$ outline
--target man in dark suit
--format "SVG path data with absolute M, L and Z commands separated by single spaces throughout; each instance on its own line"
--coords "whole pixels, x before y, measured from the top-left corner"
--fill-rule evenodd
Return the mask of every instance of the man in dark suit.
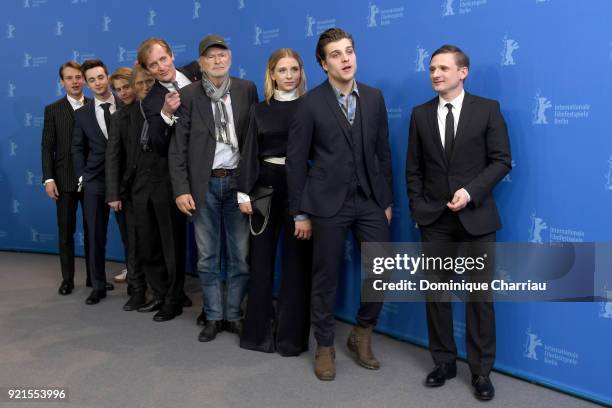
M 125 79 L 135 99 L 111 116 L 111 130 L 107 144 L 105 169 L 106 187 L 106 202 L 115 212 L 118 221 L 123 213 L 127 224 L 129 253 L 128 257 L 128 270 L 126 276 L 129 298 L 122 310 L 127 311 L 136 310 L 146 304 L 146 280 L 136 248 L 137 241 L 135 220 L 136 216 L 131 191 L 132 183 L 134 179 L 140 144 L 139 144 L 145 118 L 142 111 L 141 102 L 148 93 L 155 81 L 146 69 L 136 64 Z M 125 91 L 126 84 L 119 84 Z
M 463 88 L 469 69 L 469 58 L 458 47 L 446 45 L 433 52 L 430 64 L 430 80 L 438 96 L 426 103 L 414 108 L 411 120 L 406 167 L 406 179 L 412 217 L 418 223 L 422 239 L 434 251 L 442 250 L 446 256 L 457 256 L 457 248 L 444 244 L 449 242 L 470 243 L 469 247 L 476 252 L 495 241 L 501 223 L 492 193 L 493 187 L 511 170 L 511 158 L 507 130 L 498 102 L 468 94 Z M 476 398 L 487 400 L 494 397 L 494 388 L 489 378 L 495 356 L 495 315 L 492 301 L 480 300 L 466 302 L 467 354 Z M 436 367 L 427 377 L 425 384 L 430 387 L 440 386 L 456 375 L 456 348 L 453 336 L 452 310 L 450 302 L 428 297 L 427 314 L 430 351 Z M 491 273 L 494 262 L 493 251 L 489 252 L 487 272 Z
M 198 337 L 199 341 L 210 341 L 214 339 L 225 319 L 227 331 L 240 334 L 242 329 L 242 313 L 240 307 L 245 294 L 249 276 L 248 257 L 249 230 L 247 217 L 239 211 L 233 180 L 248 127 L 250 107 L 257 102 L 257 90 L 252 82 L 228 76 L 231 63 L 231 51 L 222 37 L 210 34 L 199 43 L 199 63 L 203 73 L 203 78 L 181 90 L 181 104 L 178 114 L 179 118 L 175 137 L 171 141 L 169 156 L 170 173 L 177 207 L 185 214 L 193 217 L 195 236 L 198 249 L 198 270 L 203 293 L 203 312 L 200 320 L 204 320 L 204 327 Z M 220 267 L 222 236 L 225 236 L 225 253 L 227 260 L 226 298 L 224 301 Z
M 74 61 L 68 61 L 59 67 L 60 83 L 66 91 L 66 95 L 53 103 L 45 107 L 44 114 L 44 124 L 42 138 L 42 164 L 44 185 L 47 195 L 56 202 L 58 228 L 59 232 L 59 251 L 62 277 L 62 281 L 58 291 L 60 295 L 67 295 L 71 293 L 74 287 L 74 234 L 76 230 L 77 212 L 79 201 L 83 207 L 83 193 L 77 191 L 78 181 L 73 168 L 71 152 L 72 136 L 74 124 L 74 111 L 90 101 L 83 94 L 84 81 L 79 64 Z M 87 285 L 91 286 L 87 249 L 85 253 L 87 277 Z M 85 217 L 83 217 L 84 239 L 85 250 L 88 245 L 87 231 Z
M 139 45 L 137 57 L 139 64 L 147 70 L 156 80 L 151 89 L 141 104 L 145 119 L 134 162 L 134 172 L 131 190 L 136 217 L 136 235 L 147 239 L 137 239 L 137 252 L 148 282 L 153 292 L 153 299 L 138 309 L 139 312 L 157 312 L 153 317 L 153 321 L 162 322 L 170 320 L 183 313 L 181 308 L 191 306 L 191 301 L 183 291 L 185 275 L 186 226 L 184 217 L 175 206 L 171 189 L 167 158 L 169 140 L 174 136 L 176 117 L 174 113 L 180 104 L 179 89 L 197 79 L 196 73 L 179 70 L 174 66 L 174 54 L 166 41 L 159 38 L 149 38 Z
M 109 209 L 105 201 L 105 161 L 106 145 L 110 128 L 110 117 L 122 105 L 121 101 L 116 100 L 109 87 L 109 78 L 107 68 L 101 60 L 91 59 L 83 62 L 81 70 L 88 86 L 94 95 L 94 100 L 75 112 L 75 122 L 72 145 L 72 156 L 75 174 L 79 179 L 79 187 L 84 191 L 84 209 L 88 227 L 89 243 L 87 250 L 89 254 L 89 260 L 92 276 L 93 290 L 85 302 L 90 305 L 97 304 L 102 299 L 106 297 L 106 291 L 113 288 L 111 284 L 106 282 L 105 263 L 105 255 Z M 128 233 L 122 229 L 122 234 Z
M 335 296 L 344 253 L 345 242 L 349 228 L 359 242 L 389 242 L 389 223 L 391 219 L 392 189 L 391 161 L 388 134 L 387 114 L 384 99 L 380 91 L 355 80 L 357 63 L 352 36 L 339 28 L 333 28 L 321 33 L 316 50 L 317 60 L 327 74 L 329 79 L 303 96 L 290 130 L 287 151 L 287 173 L 290 213 L 294 215 L 297 237 L 308 238 L 312 231 L 313 245 L 312 307 L 312 322 L 318 347 L 315 356 L 315 374 L 321 380 L 335 379 L 334 318 Z M 379 363 L 371 349 L 372 331 L 377 322 L 382 302 L 362 302 L 356 315 L 357 324 L 349 335 L 348 346 L 359 364 L 368 369 L 379 369 Z

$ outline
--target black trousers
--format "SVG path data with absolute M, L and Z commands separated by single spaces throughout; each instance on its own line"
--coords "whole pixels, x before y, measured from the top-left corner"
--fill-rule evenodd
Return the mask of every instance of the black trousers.
M 92 285 L 94 289 L 105 289 L 106 280 L 105 265 L 105 256 L 107 236 L 107 231 L 109 215 L 109 207 L 105 201 L 104 193 L 90 192 L 85 186 L 84 193 L 84 210 L 88 228 L 88 235 L 89 239 L 87 249 L 89 257 L 88 261 L 91 272 Z
M 240 342 L 242 348 L 266 352 L 278 352 L 282 355 L 296 356 L 308 349 L 310 318 L 310 291 L 312 263 L 312 240 L 299 240 L 294 237 L 294 221 L 288 210 L 288 199 L 285 166 L 262 162 L 258 183 L 274 187 L 274 192 L 269 220 L 266 229 L 259 236 L 250 235 L 250 274 L 246 312 L 243 331 Z M 282 270 L 280 288 L 278 295 L 277 311 L 274 310 L 272 295 L 276 262 L 277 246 L 281 232 L 283 237 Z M 261 222 L 253 217 L 253 229 L 259 232 Z
M 383 209 L 376 204 L 372 197 L 366 197 L 360 188 L 354 185 L 349 191 L 339 212 L 334 216 L 327 218 L 311 216 L 313 231 L 313 252 L 312 303 L 311 319 L 314 331 L 314 335 L 319 346 L 332 346 L 334 342 L 334 331 L 335 321 L 334 314 L 338 276 L 341 270 L 344 258 L 345 241 L 349 230 L 353 232 L 354 237 L 359 243 L 366 242 L 388 242 L 390 238 L 389 225 Z M 381 302 L 361 302 L 356 316 L 357 324 L 363 327 L 375 326 L 382 306 Z
M 122 202 L 123 209 L 120 213 L 116 213 L 118 222 L 121 217 L 124 221 L 125 237 L 124 244 L 127 249 L 126 253 L 127 267 L 128 272 L 127 277 L 127 284 L 135 291 L 145 292 L 147 287 L 144 272 L 138 257 L 136 231 L 136 216 L 133 199 L 123 197 Z M 123 240 L 123 232 L 122 237 Z
M 182 301 L 185 273 L 186 226 L 184 217 L 177 208 L 172 197 L 169 182 L 164 181 L 133 194 L 136 228 L 136 248 L 141 265 L 146 277 L 146 281 L 151 287 L 154 297 L 169 304 L 180 304 Z
M 124 259 L 126 259 L 126 268 L 129 267 L 129 241 L 127 220 L 126 213 L 123 209 L 122 211 L 114 212 L 115 219 L 117 223 L 120 232 L 120 236 L 124 250 Z
M 472 373 L 479 375 L 488 375 L 494 364 L 496 349 L 496 335 L 494 306 L 492 301 L 472 301 L 468 298 L 465 304 L 466 312 L 466 325 L 467 359 Z M 447 209 L 438 220 L 429 226 L 419 226 L 423 243 L 472 243 L 469 250 L 477 253 L 488 252 L 487 265 L 495 265 L 495 251 L 487 250 L 496 239 L 495 232 L 479 236 L 470 235 L 462 225 L 456 213 Z M 447 301 L 430 300 L 426 303 L 429 343 L 429 349 L 435 364 L 455 362 L 457 355 L 457 351 L 454 337 L 452 311 L 452 303 Z M 448 256 L 452 257 L 458 255 L 459 245 L 432 245 L 436 254 L 427 253 L 424 255 Z
M 67 282 L 74 283 L 75 263 L 74 264 L 75 252 L 74 235 L 76 231 L 78 206 L 80 201 L 82 210 L 84 237 L 84 248 L 87 278 L 87 282 L 91 282 L 88 250 L 89 239 L 86 219 L 83 207 L 83 192 L 61 192 L 56 203 L 56 208 L 59 238 L 59 251 L 62 279 Z

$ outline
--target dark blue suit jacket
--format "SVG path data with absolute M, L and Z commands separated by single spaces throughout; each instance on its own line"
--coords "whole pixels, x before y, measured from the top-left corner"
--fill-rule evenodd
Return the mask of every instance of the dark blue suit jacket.
M 100 194 L 105 194 L 105 161 L 107 140 L 104 135 L 98 124 L 95 113 L 95 100 L 91 100 L 87 104 L 75 111 L 75 123 L 73 133 L 72 147 L 71 150 L 76 178 L 83 177 L 83 182 L 89 192 Z M 118 110 L 122 105 L 121 101 L 115 96 L 116 106 Z
M 345 199 L 354 175 L 352 147 L 353 142 L 345 125 L 347 121 L 340 107 L 330 83 L 326 81 L 303 96 L 291 126 L 288 140 L 286 165 L 290 211 L 292 215 L 304 213 L 322 217 L 331 217 L 339 211 Z M 364 163 L 371 186 L 374 200 L 383 210 L 392 204 L 392 175 L 391 158 L 388 137 L 388 124 L 386 107 L 381 91 L 358 82 L 359 98 L 361 109 Z

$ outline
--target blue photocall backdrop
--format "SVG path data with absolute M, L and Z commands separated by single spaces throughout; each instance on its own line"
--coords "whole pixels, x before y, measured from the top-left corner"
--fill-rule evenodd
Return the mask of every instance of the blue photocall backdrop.
M 209 32 L 224 35 L 233 49 L 232 75 L 255 80 L 261 95 L 265 62 L 272 51 L 280 47 L 293 47 L 304 57 L 310 88 L 325 78 L 313 55 L 318 34 L 331 26 L 341 26 L 354 35 L 358 62 L 357 79 L 382 89 L 388 109 L 393 160 L 395 199 L 392 229 L 395 241 L 418 241 L 418 233 L 409 214 L 404 178 L 407 132 L 411 108 L 433 97 L 428 77 L 428 64 L 431 53 L 443 43 L 456 43 L 471 56 L 472 67 L 465 87 L 472 93 L 499 100 L 510 131 L 514 169 L 494 191 L 505 223 L 498 240 L 519 242 L 610 241 L 612 226 L 612 144 L 609 124 L 612 62 L 612 2 L 605 0 L 578 1 L 566 0 L 472 0 L 282 1 L 272 0 L 185 1 L 13 0 L 5 2 L 0 22 L 4 29 L 0 41 L 3 60 L 0 87 L 0 108 L 5 113 L 0 140 L 0 249 L 57 252 L 57 233 L 54 203 L 43 194 L 40 149 L 44 107 L 62 95 L 56 68 L 67 60 L 100 57 L 111 69 L 132 65 L 139 42 L 150 36 L 160 36 L 171 42 L 178 66 L 196 58 L 198 41 Z M 496 369 L 608 404 L 612 403 L 611 369 L 612 303 L 577 303 L 569 304 L 497 304 L 498 351 Z M 384 306 L 378 330 L 418 344 L 426 345 L 426 324 L 423 303 L 389 303 Z M 348 240 L 345 255 L 347 263 L 338 300 L 339 316 L 351 320 L 356 308 L 359 291 L 359 263 L 354 241 Z M 460 351 L 464 356 L 465 328 L 462 304 L 455 304 L 455 333 Z M 122 250 L 115 222 L 111 220 L 108 258 L 122 259 Z M 612 290 L 612 281 L 598 289 L 602 296 Z M 83 248 L 82 232 L 76 236 L 79 253 Z

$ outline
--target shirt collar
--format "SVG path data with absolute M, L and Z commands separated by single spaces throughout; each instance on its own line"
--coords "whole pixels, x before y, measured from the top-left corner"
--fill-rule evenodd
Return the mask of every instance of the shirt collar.
M 333 85 L 332 85 L 330 81 L 330 85 L 331 85 L 335 95 L 337 99 L 340 99 L 346 97 L 347 95 L 342 94 L 340 90 L 339 90 Z M 352 90 L 350 94 L 354 93 L 357 96 L 359 96 L 359 91 L 358 89 L 356 80 L 353 79 L 353 85 Z
M 440 109 L 445 108 L 446 103 L 451 103 L 454 109 L 456 110 L 460 110 L 462 106 L 464 99 L 465 95 L 465 91 L 463 89 L 460 94 L 452 100 L 448 101 L 439 96 L 439 104 L 438 108 Z
M 94 97 L 95 103 L 95 107 L 99 107 L 101 104 L 106 103 L 110 103 L 111 105 L 115 105 L 115 100 L 114 96 L 111 91 L 111 95 L 107 100 L 101 101 L 98 99 Z
M 84 96 L 83 94 L 79 100 L 78 100 L 68 95 L 66 95 L 67 99 L 71 105 L 84 105 Z
M 178 84 L 180 88 L 181 88 L 191 83 L 191 81 L 181 72 L 177 69 L 176 70 L 175 79 L 174 79 Z M 175 91 L 174 84 L 173 86 L 173 81 L 169 82 L 165 82 L 159 81 L 164 87 L 170 91 Z

